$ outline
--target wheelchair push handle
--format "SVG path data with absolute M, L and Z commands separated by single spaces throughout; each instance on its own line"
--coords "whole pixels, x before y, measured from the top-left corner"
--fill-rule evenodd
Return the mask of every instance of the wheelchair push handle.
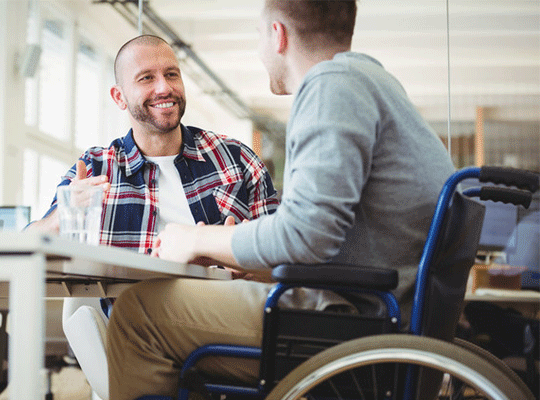
M 532 200 L 532 193 L 528 191 L 522 190 L 513 189 L 497 187 L 481 187 L 479 198 L 482 200 L 489 200 L 493 201 L 498 202 L 508 203 L 516 205 L 521 205 L 525 208 L 528 208 Z
M 540 178 L 539 174 L 534 172 L 525 170 L 505 167 L 499 167 L 485 166 L 480 168 L 480 173 L 478 178 L 480 182 L 490 182 L 496 184 L 503 184 L 509 186 L 514 186 L 518 188 L 530 191 L 532 193 L 536 192 L 539 188 L 540 184 Z

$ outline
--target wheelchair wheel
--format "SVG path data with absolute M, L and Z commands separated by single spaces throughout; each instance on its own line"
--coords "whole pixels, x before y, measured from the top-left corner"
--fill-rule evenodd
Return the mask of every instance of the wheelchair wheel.
M 415 392 L 408 398 L 418 400 L 451 399 L 534 400 L 534 396 L 503 368 L 480 355 L 461 346 L 431 338 L 397 334 L 392 334 L 360 338 L 346 342 L 323 351 L 299 366 L 288 375 L 271 391 L 265 400 L 300 400 L 359 399 L 363 400 L 388 399 L 404 399 L 407 385 L 407 378 L 412 370 L 417 378 L 411 386 Z
M 488 360 L 493 366 L 498 368 L 501 372 L 508 376 L 509 379 L 512 379 L 515 384 L 520 387 L 520 388 L 523 393 L 528 393 L 529 398 L 535 398 L 529 387 L 527 386 L 514 370 L 513 370 L 506 364 L 500 359 L 488 351 L 472 343 L 462 339 L 454 338 L 454 344 L 459 346 L 478 355 L 483 358 Z

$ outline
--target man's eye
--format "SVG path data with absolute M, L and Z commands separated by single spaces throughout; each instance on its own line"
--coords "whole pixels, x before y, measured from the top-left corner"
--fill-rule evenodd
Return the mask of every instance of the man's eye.
M 152 79 L 152 76 L 147 76 L 149 75 L 145 76 L 144 76 L 140 78 L 140 81 L 147 81 Z

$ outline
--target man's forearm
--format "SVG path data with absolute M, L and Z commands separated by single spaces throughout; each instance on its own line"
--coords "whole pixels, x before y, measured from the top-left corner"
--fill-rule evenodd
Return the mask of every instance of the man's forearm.
M 58 234 L 59 232 L 59 220 L 57 212 L 57 209 L 55 209 L 46 217 L 40 220 L 35 221 L 30 224 L 26 229 L 28 231 L 37 231 L 49 233 Z
M 215 260 L 218 264 L 241 270 L 242 269 L 234 257 L 232 250 L 232 237 L 234 232 L 235 226 L 218 226 L 209 225 L 205 226 L 197 226 L 194 231 L 195 235 L 195 242 L 194 251 L 197 257 L 207 257 Z
M 235 226 L 226 226 L 200 225 L 194 226 L 172 223 L 166 225 L 165 229 L 159 233 L 154 245 L 155 249 L 153 255 L 162 258 L 182 263 L 197 263 L 203 265 L 209 265 L 216 264 L 231 267 L 239 270 L 240 268 L 233 255 L 232 250 L 232 237 L 234 232 Z

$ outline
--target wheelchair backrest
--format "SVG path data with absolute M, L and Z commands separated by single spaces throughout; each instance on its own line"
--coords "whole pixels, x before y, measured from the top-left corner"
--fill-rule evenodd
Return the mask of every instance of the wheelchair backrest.
M 425 296 L 421 327 L 423 335 L 449 341 L 453 339 L 458 320 L 461 312 L 469 273 L 475 259 L 481 232 L 485 209 L 482 204 L 455 191 L 444 219 L 425 285 Z

